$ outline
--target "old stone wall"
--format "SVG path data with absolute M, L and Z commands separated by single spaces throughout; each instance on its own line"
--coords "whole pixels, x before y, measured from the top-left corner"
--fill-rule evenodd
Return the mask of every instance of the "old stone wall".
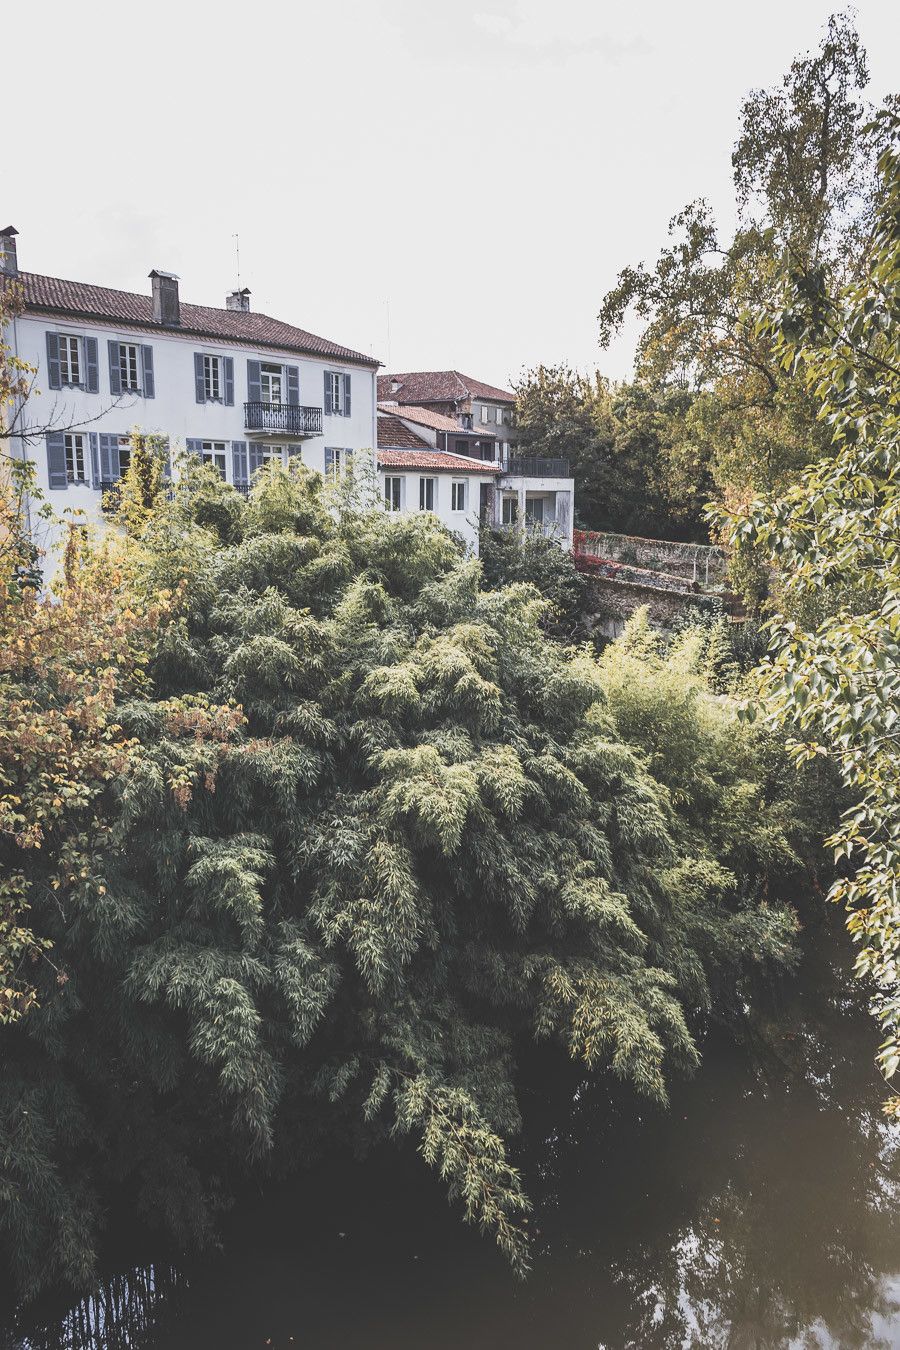
M 612 639 L 621 634 L 627 621 L 638 608 L 646 605 L 650 623 L 655 627 L 669 629 L 692 613 L 714 615 L 724 613 L 725 607 L 720 596 L 706 594 L 688 589 L 681 590 L 667 589 L 633 580 L 614 579 L 595 572 L 586 575 L 588 596 L 586 627 Z
M 661 571 L 697 583 L 704 588 L 723 586 L 726 574 L 726 559 L 723 551 L 713 546 L 652 539 L 604 532 L 576 531 L 573 546 L 576 552 L 588 557 L 593 556 L 655 571 Z

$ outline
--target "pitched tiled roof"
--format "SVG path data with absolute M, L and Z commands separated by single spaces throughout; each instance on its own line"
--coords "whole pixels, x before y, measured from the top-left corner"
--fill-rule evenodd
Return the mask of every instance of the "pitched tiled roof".
M 220 309 L 180 302 L 180 325 L 169 327 L 153 322 L 151 296 L 24 272 L 19 277 L 24 286 L 26 310 L 97 320 L 162 332 L 170 332 L 235 341 L 245 345 L 270 347 L 375 367 L 380 364 L 376 359 L 263 314 L 248 311 Z
M 397 417 L 378 413 L 377 422 L 378 448 L 403 448 L 432 450 L 429 442 L 418 435 L 408 427 Z
M 378 404 L 380 410 L 430 428 L 435 430 L 446 431 L 460 435 L 474 435 L 482 439 L 495 439 L 495 433 L 487 430 L 468 431 L 460 425 L 458 420 L 427 408 L 393 403 L 389 401 L 383 401 Z
M 383 449 L 379 447 L 378 454 L 379 467 L 416 470 L 421 469 L 450 472 L 458 474 L 469 473 L 491 474 L 500 472 L 499 465 L 472 458 L 432 449 L 424 450 L 400 449 Z
M 395 373 L 380 376 L 378 380 L 378 397 L 382 400 L 394 398 L 405 403 L 423 403 L 456 401 L 474 397 L 515 404 L 516 395 L 511 392 L 474 379 L 454 370 L 444 371 Z M 397 390 L 392 390 L 392 385 L 398 383 L 401 387 Z

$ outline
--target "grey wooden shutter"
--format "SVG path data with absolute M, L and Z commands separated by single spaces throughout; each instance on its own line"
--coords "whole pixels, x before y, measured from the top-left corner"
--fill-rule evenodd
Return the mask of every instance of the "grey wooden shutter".
M 206 399 L 204 372 L 204 361 L 203 354 L 199 353 L 194 353 L 195 397 L 197 403 L 204 403 Z
M 231 442 L 232 450 L 232 479 L 234 484 L 238 486 L 245 486 L 248 482 L 248 474 L 246 442 L 242 440 L 236 440 Z
M 122 391 L 121 386 L 121 373 L 119 361 L 119 351 L 120 345 L 117 341 L 109 340 L 108 345 L 110 391 L 111 395 L 120 395 Z
M 51 433 L 46 436 L 48 468 L 48 481 L 50 489 L 67 489 L 68 483 L 65 455 L 65 442 L 64 433 Z
M 261 468 L 264 462 L 263 455 L 264 447 L 262 443 L 248 442 L 248 462 L 250 478 Z
M 99 392 L 99 374 L 98 343 L 95 337 L 84 337 L 84 344 L 86 375 L 86 388 L 88 392 Z
M 99 434 L 99 443 L 100 477 L 102 483 L 108 484 L 113 482 L 118 476 L 119 465 L 118 456 L 118 437 L 106 434 Z
M 49 382 L 49 388 L 56 390 L 61 389 L 61 373 L 59 347 L 59 335 L 48 331 L 46 334 Z
M 91 481 L 92 485 L 95 489 L 99 487 L 100 481 L 99 453 L 98 446 L 98 433 L 91 432 L 89 435 L 91 474 Z
M 333 411 L 332 400 L 331 381 L 330 372 L 325 371 L 324 376 L 324 411 L 325 415 L 331 415 Z
M 172 462 L 169 438 L 167 436 L 163 438 L 163 445 L 165 457 L 165 461 L 163 471 L 163 476 L 166 481 L 171 482 L 172 474 Z
M 143 398 L 151 398 L 155 397 L 155 387 L 153 361 L 153 350 L 151 346 L 141 346 Z
M 334 464 L 335 450 L 331 448 L 326 447 L 324 451 L 324 467 L 326 475 L 330 475 L 333 469 Z
M 351 377 L 348 373 L 343 376 L 344 386 L 344 393 L 343 416 L 350 416 L 351 408 Z
M 295 406 L 299 404 L 299 368 L 294 365 L 286 365 L 287 400 L 288 404 Z
M 248 402 L 261 402 L 261 376 L 260 361 L 248 360 L 247 364 L 248 398 Z
M 234 362 L 232 357 L 223 357 L 224 383 L 224 402 L 226 406 L 234 406 Z

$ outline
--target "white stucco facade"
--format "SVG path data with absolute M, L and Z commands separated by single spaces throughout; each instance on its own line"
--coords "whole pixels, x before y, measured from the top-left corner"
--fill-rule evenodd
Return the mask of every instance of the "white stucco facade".
M 430 510 L 445 526 L 462 540 L 468 552 L 477 555 L 479 540 L 479 514 L 482 485 L 494 487 L 497 476 L 496 472 L 459 469 L 439 471 L 427 466 L 413 469 L 380 463 L 379 476 L 386 509 L 411 513 Z

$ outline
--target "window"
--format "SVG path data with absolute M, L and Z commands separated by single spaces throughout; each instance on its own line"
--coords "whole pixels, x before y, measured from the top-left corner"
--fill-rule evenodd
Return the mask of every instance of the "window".
M 203 373 L 205 397 L 207 401 L 222 401 L 222 365 L 220 357 L 211 355 L 203 355 Z
M 421 477 L 419 481 L 419 509 L 425 511 L 434 511 L 435 491 L 436 479 L 429 477 Z
M 336 481 L 346 468 L 346 456 L 348 451 L 342 448 L 325 448 L 325 476 Z
M 261 364 L 260 375 L 261 401 L 272 404 L 279 404 L 283 402 L 282 394 L 283 376 L 283 370 L 281 366 L 272 364 Z
M 223 481 L 226 481 L 226 443 L 222 441 L 201 441 L 201 457 L 203 463 L 210 464 L 217 469 Z
M 460 423 L 463 429 L 469 430 L 473 430 L 473 417 L 471 413 L 463 413 L 460 417 Z
M 456 440 L 455 445 L 455 452 L 466 457 L 469 453 L 469 443 L 465 440 Z
M 385 509 L 390 512 L 399 512 L 401 509 L 401 492 L 402 478 L 398 476 L 390 476 L 385 478 L 384 483 Z
M 67 335 L 59 335 L 58 344 L 60 367 L 60 381 L 62 385 L 78 386 L 82 383 L 80 341 L 78 337 Z
M 66 433 L 64 437 L 66 475 L 68 483 L 82 483 L 87 481 L 85 466 L 85 435 L 77 433 Z M 72 340 L 77 342 L 77 338 Z
M 489 419 L 489 409 L 484 405 L 480 405 L 480 421 L 483 423 L 487 423 Z
M 451 510 L 454 512 L 462 512 L 466 510 L 467 484 L 465 480 L 454 480 L 451 485 Z
M 286 447 L 279 445 L 265 445 L 260 447 L 258 455 L 260 467 L 272 461 L 284 464 Z
M 124 476 L 130 465 L 131 449 L 131 438 L 128 436 L 119 436 L 118 455 L 120 476 Z
M 502 502 L 502 523 L 505 525 L 515 525 L 518 519 L 518 503 L 516 497 L 511 495 L 504 495 Z
M 344 380 L 342 374 L 334 372 L 328 372 L 328 376 L 330 391 L 330 399 L 332 412 L 337 415 L 343 413 L 343 396 Z
M 126 343 L 119 343 L 119 367 L 120 381 L 122 390 L 135 391 L 140 391 L 139 360 L 139 349 L 136 344 Z
M 543 522 L 544 516 L 545 499 L 541 497 L 527 498 L 525 509 L 526 520 L 539 524 Z
M 495 410 L 495 420 L 498 425 L 502 424 L 503 420 L 503 412 L 502 408 L 498 406 Z

